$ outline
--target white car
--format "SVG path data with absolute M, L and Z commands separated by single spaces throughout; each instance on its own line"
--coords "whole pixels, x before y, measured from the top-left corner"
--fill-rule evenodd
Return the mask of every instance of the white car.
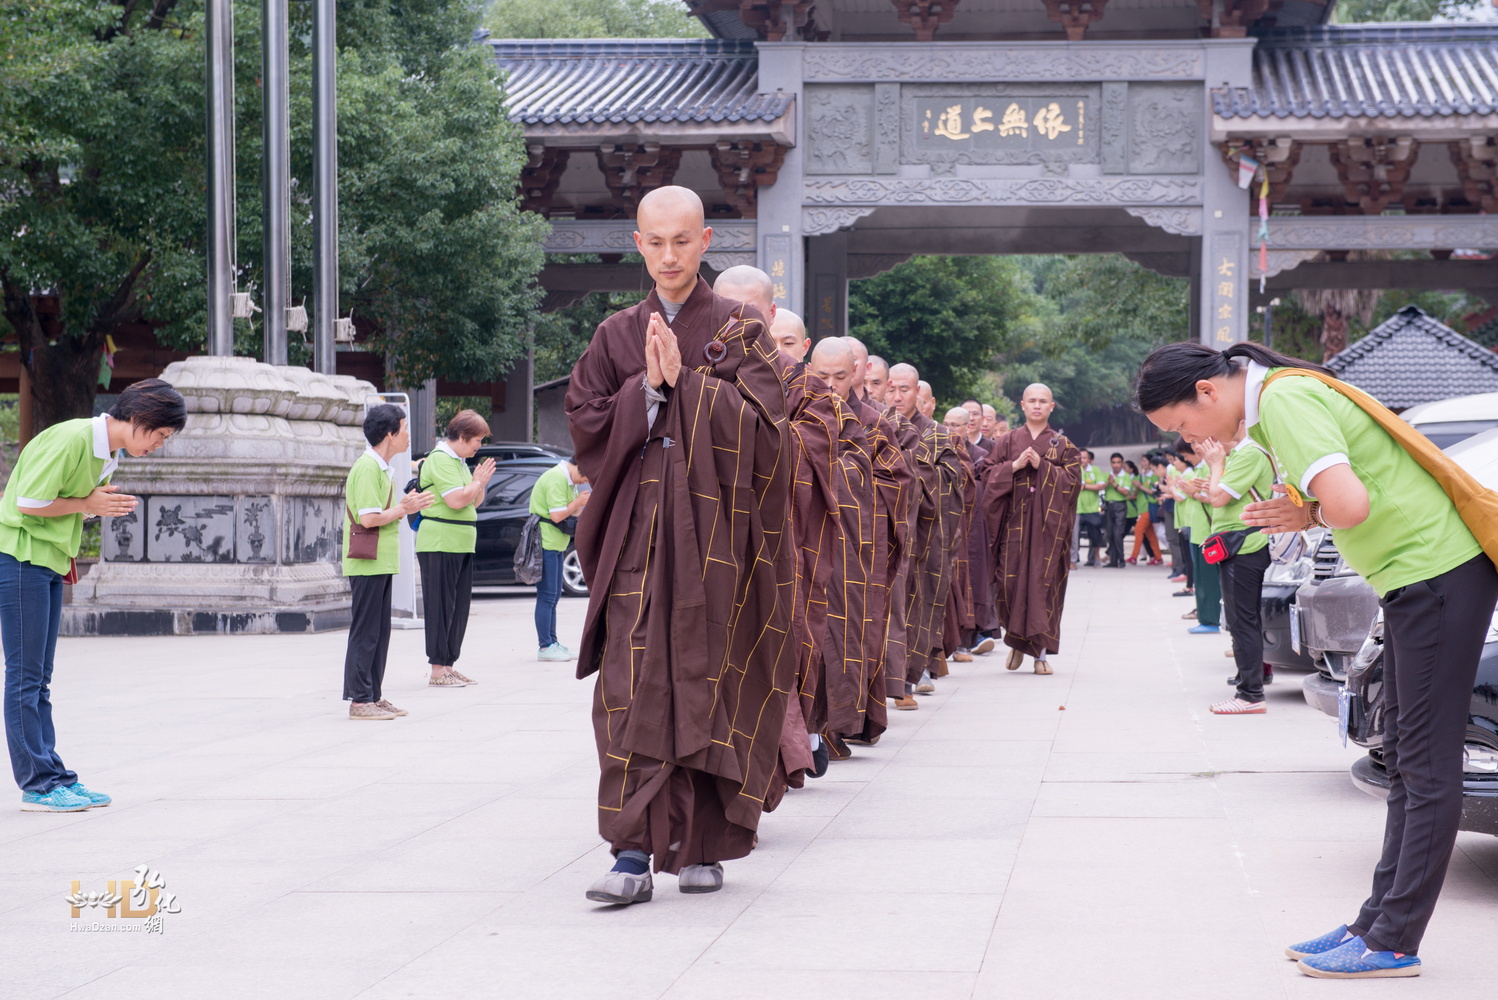
M 1486 431 L 1498 428 L 1498 393 L 1484 393 L 1440 400 L 1411 407 L 1402 413 L 1401 417 L 1443 449 Z

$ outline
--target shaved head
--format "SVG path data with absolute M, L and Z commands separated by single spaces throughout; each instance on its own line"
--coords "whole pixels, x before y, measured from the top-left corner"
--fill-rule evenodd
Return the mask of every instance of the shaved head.
M 965 408 L 959 407 L 948 409 L 943 421 L 949 426 L 955 425 L 965 427 L 969 423 L 971 416 Z
M 871 355 L 868 359 L 865 368 L 865 375 L 864 386 L 869 398 L 882 405 L 886 405 L 886 399 L 889 365 L 880 357 Z
M 795 364 L 804 360 L 810 343 L 803 320 L 799 315 L 789 310 L 777 310 L 770 330 L 771 336 L 782 355 Z
M 920 380 L 918 384 L 918 399 L 921 412 L 929 418 L 933 418 L 936 404 L 933 391 L 928 381 Z
M 842 338 L 832 337 L 818 341 L 811 353 L 810 366 L 814 374 L 821 378 L 843 399 L 850 399 L 853 389 L 853 379 L 856 359 L 853 350 Z
M 853 354 L 853 369 L 852 390 L 854 394 L 861 395 L 865 390 L 865 384 L 869 356 L 866 347 L 856 338 L 849 336 L 843 336 L 842 341 L 849 346 Z
M 1042 383 L 1034 383 L 1025 388 L 1021 401 L 1021 409 L 1025 417 L 1027 427 L 1033 432 L 1038 431 L 1046 426 L 1055 407 L 1055 403 L 1050 389 Z
M 908 364 L 900 363 L 891 367 L 888 374 L 887 397 L 888 404 L 894 407 L 900 414 L 908 419 L 913 419 L 919 408 L 918 390 L 919 376 L 918 370 Z
M 745 303 L 756 308 L 767 323 L 773 324 L 776 308 L 773 299 L 773 285 L 768 274 L 758 268 L 748 265 L 736 265 L 722 272 L 714 282 L 714 290 L 718 295 Z
M 635 243 L 655 284 L 657 294 L 666 301 L 684 302 L 695 287 L 702 256 L 710 243 L 712 231 L 706 227 L 702 201 L 693 191 L 679 186 L 666 186 L 651 191 L 640 201 L 637 211 Z

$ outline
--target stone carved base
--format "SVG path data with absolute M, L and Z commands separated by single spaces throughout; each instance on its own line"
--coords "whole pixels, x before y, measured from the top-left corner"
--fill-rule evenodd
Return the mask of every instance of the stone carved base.
M 134 514 L 104 521 L 101 561 L 74 589 L 72 604 L 64 609 L 62 634 L 85 635 L 298 632 L 347 627 L 350 591 L 340 569 L 344 478 L 365 445 L 360 427 L 365 399 L 374 386 L 348 376 L 324 376 L 299 367 L 265 365 L 251 359 L 196 357 L 172 364 L 161 376 L 184 393 L 189 412 L 187 426 L 152 457 L 123 460 L 113 482 L 142 500 Z

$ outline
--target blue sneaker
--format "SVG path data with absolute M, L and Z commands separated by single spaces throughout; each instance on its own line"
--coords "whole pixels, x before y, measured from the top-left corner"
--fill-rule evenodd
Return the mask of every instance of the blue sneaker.
M 573 657 L 569 650 L 557 642 L 539 650 L 538 660 L 544 662 L 557 662 L 570 661 Z
M 88 800 L 93 807 L 108 806 L 112 801 L 111 796 L 88 789 L 79 781 L 75 781 L 72 785 L 66 786 L 69 791 Z
M 25 811 L 58 813 L 80 811 L 90 808 L 92 804 L 88 799 L 74 793 L 66 787 L 59 786 L 47 793 L 23 792 L 21 810 Z
M 1288 958 L 1297 961 L 1309 955 L 1321 954 L 1332 950 L 1346 943 L 1352 936 L 1346 925 L 1340 925 L 1338 928 L 1322 936 L 1293 944 L 1287 947 L 1285 951 Z
M 1320 954 L 1308 955 L 1298 961 L 1299 970 L 1315 978 L 1342 979 L 1396 978 L 1419 976 L 1422 964 L 1417 956 L 1389 951 L 1372 951 L 1367 948 L 1362 938 L 1354 936 L 1338 947 Z
M 1218 634 L 1220 631 L 1220 626 L 1216 625 L 1199 624 L 1188 629 L 1188 634 Z

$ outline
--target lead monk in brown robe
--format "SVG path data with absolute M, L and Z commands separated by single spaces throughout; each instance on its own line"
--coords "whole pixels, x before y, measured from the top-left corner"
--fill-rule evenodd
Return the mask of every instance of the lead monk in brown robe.
M 995 544 L 995 586 L 998 614 L 1005 630 L 1004 642 L 1011 648 L 1007 669 L 1018 669 L 1026 655 L 1034 657 L 1036 674 L 1052 674 L 1047 656 L 1059 650 L 1059 630 L 1069 573 L 1069 545 L 1076 499 L 1081 483 L 1079 450 L 1063 435 L 1051 428 L 1048 420 L 1055 406 L 1051 391 L 1043 384 L 1032 384 L 1025 389 L 1020 405 L 1027 423 L 999 437 L 984 464 L 985 517 Z
M 677 875 L 682 892 L 711 892 L 722 886 L 722 862 L 749 854 L 774 772 L 794 659 L 789 630 L 794 572 L 786 525 L 785 397 L 763 318 L 753 308 L 715 295 L 697 271 L 711 237 L 698 196 L 682 187 L 662 187 L 640 200 L 635 241 L 656 286 L 643 302 L 603 321 L 574 369 L 566 402 L 577 462 L 593 485 L 593 498 L 581 517 L 575 542 L 591 591 L 579 656 L 578 677 L 597 672 L 593 718 L 600 763 L 599 825 L 617 860 L 614 868 L 587 890 L 588 899 L 612 903 L 644 902 L 653 894 L 650 866 Z

